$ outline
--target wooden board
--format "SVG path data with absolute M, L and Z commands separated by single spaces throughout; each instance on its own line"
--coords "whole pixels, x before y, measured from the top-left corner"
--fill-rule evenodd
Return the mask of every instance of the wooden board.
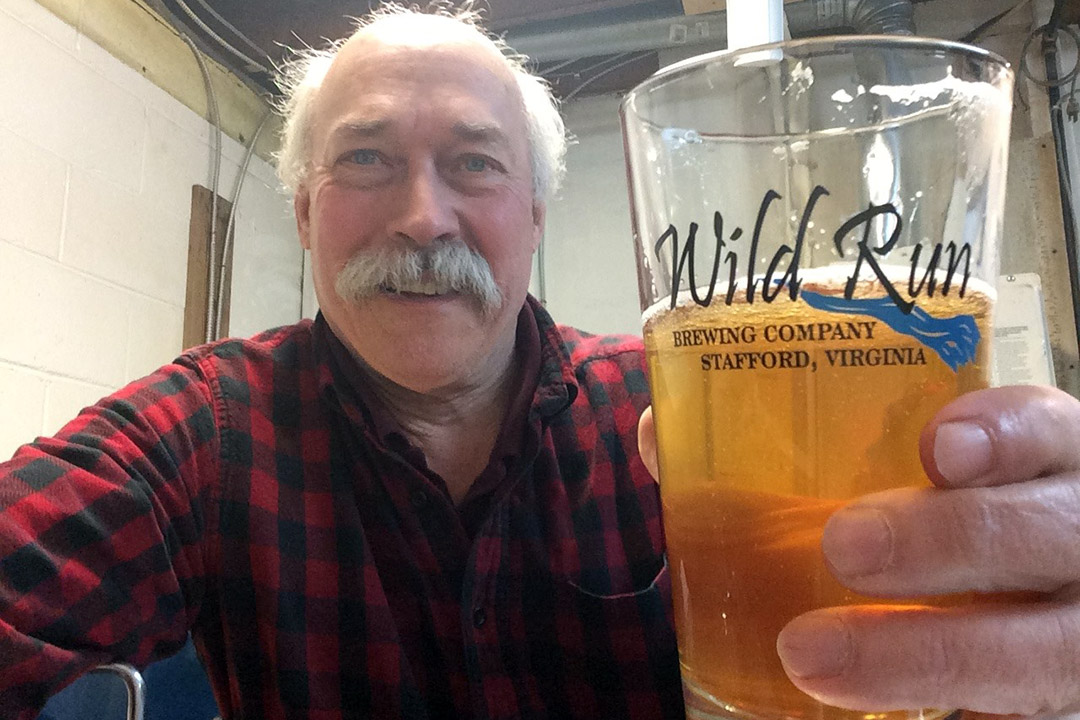
M 718 12 L 726 9 L 726 0 L 682 0 L 684 11 L 686 15 L 691 15 L 712 12 Z M 785 0 L 785 3 L 794 2 L 798 0 Z
M 192 188 L 192 208 L 189 226 L 189 245 L 183 339 L 183 347 L 187 348 L 205 343 L 209 283 L 210 220 L 212 201 L 212 192 L 204 187 L 195 184 Z M 231 204 L 219 196 L 217 209 L 218 219 L 216 258 L 219 268 L 225 246 L 225 236 Z M 223 312 L 220 327 L 220 337 L 228 336 L 232 265 L 232 250 L 230 242 L 230 250 L 225 267 L 226 279 L 222 303 Z

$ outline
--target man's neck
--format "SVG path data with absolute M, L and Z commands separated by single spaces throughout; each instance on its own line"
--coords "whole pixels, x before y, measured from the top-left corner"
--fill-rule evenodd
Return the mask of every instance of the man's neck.
M 402 428 L 409 440 L 424 451 L 428 467 L 443 478 L 455 504 L 463 498 L 474 481 L 487 465 L 515 392 L 521 382 L 519 365 L 516 361 L 512 338 L 509 345 L 492 353 L 490 364 L 467 377 L 449 385 L 427 392 L 417 392 L 397 384 L 362 365 L 373 393 Z

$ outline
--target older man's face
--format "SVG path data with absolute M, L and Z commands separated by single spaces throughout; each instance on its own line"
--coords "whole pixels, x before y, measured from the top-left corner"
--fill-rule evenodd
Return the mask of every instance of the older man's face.
M 529 284 L 532 257 L 542 233 L 543 206 L 534 201 L 526 122 L 514 80 L 491 50 L 469 44 L 404 45 L 365 40 L 345 46 L 331 70 L 316 101 L 312 138 L 312 169 L 295 200 L 302 244 L 311 250 L 316 291 L 323 313 L 337 334 L 377 371 L 401 385 L 422 392 L 463 382 L 505 362 L 513 346 L 515 322 Z

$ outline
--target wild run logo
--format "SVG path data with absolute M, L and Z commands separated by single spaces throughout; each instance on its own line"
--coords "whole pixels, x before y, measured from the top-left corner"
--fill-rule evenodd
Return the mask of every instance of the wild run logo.
M 738 280 L 741 266 L 745 268 L 746 282 L 743 291 L 745 303 L 773 302 L 786 290 L 791 301 L 801 298 L 810 306 L 823 311 L 868 316 L 884 322 L 895 331 L 912 337 L 938 354 L 954 370 L 974 360 L 980 334 L 972 315 L 960 315 L 950 318 L 935 318 L 916 306 L 918 296 L 948 295 L 954 287 L 962 264 L 958 295 L 963 299 L 971 275 L 971 244 L 935 243 L 924 268 L 921 264 L 924 246 L 913 247 L 906 290 L 909 299 L 905 299 L 878 261 L 887 257 L 901 237 L 904 221 L 893 203 L 872 204 L 843 223 L 832 235 L 837 254 L 843 259 L 848 238 L 856 238 L 857 255 L 842 297 L 801 291 L 800 266 L 815 206 L 829 191 L 818 184 L 811 193 L 802 214 L 793 247 L 782 243 L 769 261 L 764 277 L 755 277 L 762 232 L 774 202 L 783 197 L 771 188 L 764 196 L 759 209 L 745 265 L 741 265 L 739 253 L 730 246 L 745 234 L 738 226 L 726 234 L 723 213 L 714 211 L 712 227 L 713 257 L 708 283 L 698 283 L 695 259 L 700 224 L 691 222 L 684 242 L 680 245 L 679 231 L 671 224 L 653 245 L 657 256 L 670 243 L 672 266 L 671 308 L 675 309 L 685 273 L 691 299 L 700 306 L 712 305 L 723 264 L 727 265 L 726 292 L 722 302 L 731 306 L 740 291 Z M 886 290 L 884 298 L 854 298 L 856 286 L 863 274 L 870 274 Z M 884 226 L 891 217 L 893 230 L 886 241 L 875 248 L 871 243 L 872 228 L 880 217 Z M 944 257 L 944 279 L 939 283 L 938 275 Z

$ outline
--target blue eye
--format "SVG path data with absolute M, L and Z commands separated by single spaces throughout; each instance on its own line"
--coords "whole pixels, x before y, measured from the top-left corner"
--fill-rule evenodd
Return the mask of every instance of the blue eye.
M 487 159 L 481 156 L 474 156 L 467 156 L 464 161 L 464 169 L 470 172 L 482 172 L 488 169 L 489 165 Z
M 367 149 L 360 149 L 351 153 L 349 157 L 351 161 L 359 165 L 373 165 L 379 161 L 379 155 L 375 150 Z

